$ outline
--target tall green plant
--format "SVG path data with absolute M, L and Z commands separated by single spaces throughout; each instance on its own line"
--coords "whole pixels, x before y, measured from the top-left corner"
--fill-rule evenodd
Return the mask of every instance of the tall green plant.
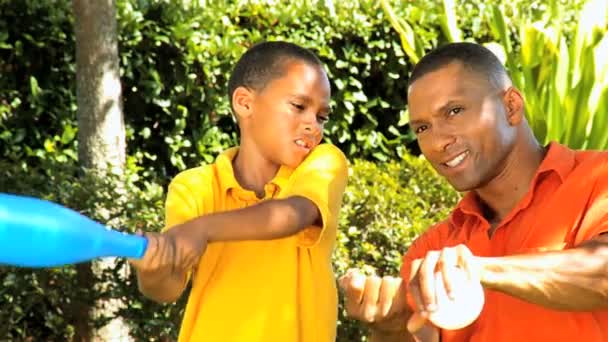
M 418 62 L 424 53 L 421 41 L 409 23 L 397 16 L 387 0 L 381 0 L 381 5 L 393 28 L 399 33 L 402 47 L 409 59 L 414 63 Z
M 569 41 L 563 26 L 563 7 L 555 0 L 550 3 L 550 8 L 540 20 L 531 20 L 523 22 L 519 27 L 520 50 L 516 51 L 511 46 L 507 30 L 503 29 L 505 21 L 503 13 L 498 5 L 494 5 L 489 23 L 507 54 L 507 64 L 516 86 L 521 89 L 526 100 L 527 116 L 538 139 L 544 142 L 556 140 L 575 148 L 586 149 L 608 149 L 608 3 L 604 0 L 591 0 L 586 2 L 579 14 L 579 19 L 574 28 L 574 37 Z
M 530 2 L 529 7 L 541 8 L 536 11 L 513 5 L 491 5 L 483 12 L 484 22 L 490 29 L 491 35 L 483 43 L 497 53 L 508 69 L 516 86 L 523 92 L 526 102 L 526 115 L 537 137 L 541 142 L 558 141 L 576 149 L 608 149 L 608 3 L 604 0 L 585 0 L 580 7 L 577 1 L 565 4 L 556 0 L 548 2 Z M 418 53 L 412 54 L 412 48 L 420 39 L 414 32 L 405 20 L 397 17 L 387 0 L 381 1 L 394 29 L 401 35 L 404 49 L 409 58 L 415 63 L 422 56 Z M 454 1 L 443 0 L 442 13 L 439 17 L 439 25 L 443 34 L 443 40 L 449 42 L 460 41 L 463 33 L 458 27 Z M 573 17 L 577 20 L 574 25 L 569 22 Z M 475 40 L 466 36 L 464 40 Z

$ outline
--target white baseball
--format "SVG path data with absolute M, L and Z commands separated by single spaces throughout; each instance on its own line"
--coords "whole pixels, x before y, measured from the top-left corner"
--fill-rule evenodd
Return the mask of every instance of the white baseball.
M 483 289 L 479 281 L 474 279 L 470 279 L 464 269 L 456 267 L 451 272 L 452 277 L 453 295 L 454 299 L 448 297 L 441 274 L 439 272 L 435 274 L 435 278 L 437 302 L 437 309 L 429 315 L 429 320 L 438 327 L 448 330 L 454 330 L 463 328 L 474 322 L 480 314 L 484 304 L 484 294 Z

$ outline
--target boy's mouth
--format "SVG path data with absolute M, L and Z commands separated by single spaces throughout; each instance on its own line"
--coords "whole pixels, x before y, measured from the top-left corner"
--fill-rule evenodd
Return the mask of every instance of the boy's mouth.
M 297 146 L 305 150 L 306 150 L 306 152 L 310 151 L 312 147 L 312 143 L 309 141 L 305 139 L 297 139 L 294 141 Z

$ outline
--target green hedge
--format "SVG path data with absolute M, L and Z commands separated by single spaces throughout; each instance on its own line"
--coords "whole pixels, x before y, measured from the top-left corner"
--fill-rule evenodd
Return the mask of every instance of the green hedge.
M 120 260 L 115 268 L 106 270 L 94 276 L 95 284 L 110 284 L 105 288 L 83 288 L 79 283 L 75 266 L 49 269 L 24 269 L 0 266 L 0 341 L 23 341 L 30 338 L 34 341 L 58 341 L 69 340 L 74 332 L 74 324 L 80 314 L 77 306 L 113 299 L 121 300 L 127 294 L 140 300 L 133 278 L 124 281 L 124 260 Z M 163 190 L 161 186 L 146 182 L 141 182 L 135 174 L 130 173 L 120 181 L 125 186 L 117 187 L 118 177 L 107 175 L 101 177 L 73 165 L 49 159 L 42 161 L 41 165 L 24 173 L 20 165 L 0 160 L 0 188 L 2 192 L 25 194 L 61 203 L 101 222 L 105 222 L 114 227 L 129 227 L 128 232 L 138 228 L 157 231 L 162 226 Z M 90 321 L 95 328 L 101 326 L 113 317 L 97 317 Z M 148 318 L 153 319 L 153 312 L 149 312 Z M 166 312 L 177 309 L 167 308 Z
M 340 220 L 337 246 L 333 264 L 338 276 L 344 274 L 348 268 L 355 267 L 380 275 L 398 276 L 401 264 L 401 259 L 411 242 L 428 227 L 446 217 L 460 195 L 454 191 L 444 179 L 440 178 L 428 163 L 422 158 L 407 156 L 401 161 L 373 163 L 368 161 L 357 160 L 351 165 L 349 183 L 345 195 Z M 344 313 L 341 309 L 338 327 L 338 341 L 364 341 L 365 330 L 359 323 L 344 318 Z
M 403 125 L 405 82 L 410 66 L 401 50 L 398 36 L 385 20 L 381 8 L 372 0 L 336 2 L 335 16 L 322 4 L 290 2 L 279 6 L 238 2 L 226 5 L 213 1 L 204 8 L 188 7 L 177 1 L 138 1 L 118 0 L 118 11 L 120 63 L 129 154 L 146 172 L 163 178 L 165 183 L 179 170 L 213 160 L 213 156 L 237 140 L 236 126 L 230 114 L 226 91 L 227 78 L 235 61 L 251 44 L 264 40 L 283 39 L 301 44 L 315 51 L 326 64 L 333 88 L 333 116 L 327 127 L 327 139 L 341 147 L 349 156 L 384 160 L 404 154 L 413 137 Z M 0 157 L 33 165 L 41 158 L 56 158 L 62 161 L 74 161 L 76 154 L 76 119 L 73 18 L 68 0 L 38 2 L 33 0 L 0 0 L 0 130 Z
M 234 62 L 251 44 L 262 40 L 283 39 L 301 44 L 315 51 L 326 64 L 333 89 L 333 115 L 327 126 L 327 139 L 338 145 L 351 158 L 385 160 L 403 156 L 409 147 L 415 150 L 414 137 L 408 129 L 405 108 L 406 78 L 412 66 L 402 51 L 399 37 L 392 28 L 377 0 L 334 1 L 334 11 L 325 6 L 326 1 L 283 1 L 273 6 L 251 1 L 211 1 L 203 8 L 188 4 L 197 2 L 183 1 L 117 0 L 121 76 L 129 155 L 133 162 L 143 167 L 143 175 L 153 178 L 160 176 L 164 185 L 178 170 L 211 161 L 217 153 L 237 141 L 236 127 L 230 114 L 225 83 Z M 69 0 L 0 0 L 0 158 L 27 165 L 51 158 L 63 162 L 74 162 L 76 158 L 75 46 L 73 28 L 74 21 Z M 396 14 L 410 22 L 426 51 L 446 40 L 440 24 L 442 14 L 441 1 L 394 1 Z M 466 37 L 481 41 L 494 40 L 487 19 L 490 8 L 480 0 L 460 0 L 457 22 Z M 514 24 L 522 17 L 536 17 L 548 8 L 543 1 L 516 0 L 505 6 L 505 16 Z M 571 18 L 580 1 L 566 3 L 566 18 Z M 517 32 L 512 32 L 514 46 L 518 45 Z M 572 20 L 564 25 L 569 35 Z

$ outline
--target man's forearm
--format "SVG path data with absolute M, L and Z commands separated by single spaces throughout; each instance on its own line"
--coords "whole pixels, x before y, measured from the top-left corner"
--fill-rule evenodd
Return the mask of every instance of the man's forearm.
M 481 269 L 481 277 L 484 287 L 502 292 L 532 303 L 559 310 L 585 311 L 608 308 L 608 241 L 603 239 L 589 242 L 579 247 L 562 251 L 494 258 L 479 258 Z
M 369 336 L 370 342 L 415 342 L 416 340 L 412 334 L 408 330 L 410 320 L 411 321 L 413 313 L 407 308 L 406 310 L 388 319 L 384 319 L 383 321 L 371 323 L 369 325 Z M 436 340 L 432 338 L 432 327 L 423 324 L 426 320 L 421 320 L 421 326 L 415 327 L 416 331 L 416 334 L 422 342 L 433 342 Z
M 209 242 L 218 241 L 265 240 L 287 237 L 294 234 L 305 228 L 319 222 L 319 212 L 315 204 L 306 198 L 296 196 L 285 199 L 265 201 L 250 207 L 211 214 L 194 219 L 191 223 L 196 230 L 195 234 L 203 238 L 207 238 Z
M 370 342 L 415 342 L 414 337 L 406 330 L 401 331 L 397 332 L 385 332 L 377 330 L 372 328 L 370 331 Z

